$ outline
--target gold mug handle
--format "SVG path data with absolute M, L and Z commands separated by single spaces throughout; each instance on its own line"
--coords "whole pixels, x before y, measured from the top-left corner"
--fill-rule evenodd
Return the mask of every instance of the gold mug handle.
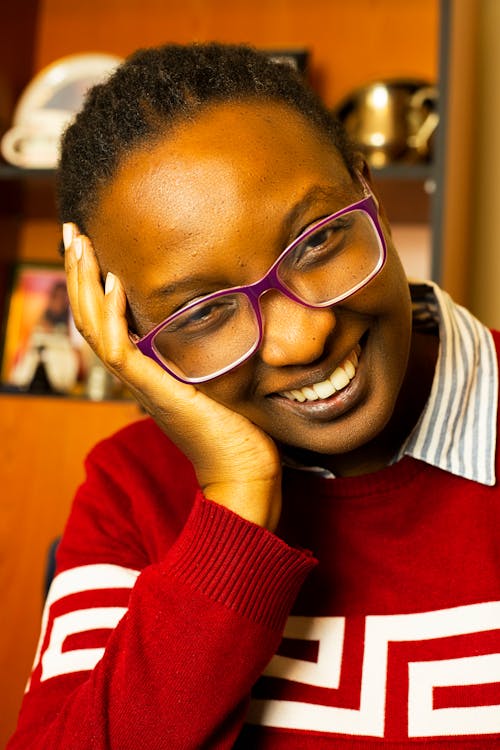
M 408 146 L 413 149 L 421 156 L 427 156 L 429 152 L 429 141 L 439 122 L 439 113 L 436 111 L 438 98 L 438 88 L 431 86 L 419 88 L 412 96 L 409 103 L 409 111 L 410 133 L 407 139 Z M 426 102 L 430 102 L 432 108 L 421 123 L 422 112 Z

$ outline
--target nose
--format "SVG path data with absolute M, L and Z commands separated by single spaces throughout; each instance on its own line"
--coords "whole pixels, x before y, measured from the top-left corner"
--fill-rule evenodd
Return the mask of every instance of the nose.
M 260 349 L 260 357 L 266 364 L 276 367 L 309 364 L 320 358 L 324 351 L 327 340 L 335 328 L 336 320 L 333 308 L 311 308 L 294 301 L 276 290 L 271 290 L 260 299 L 263 321 L 263 337 Z

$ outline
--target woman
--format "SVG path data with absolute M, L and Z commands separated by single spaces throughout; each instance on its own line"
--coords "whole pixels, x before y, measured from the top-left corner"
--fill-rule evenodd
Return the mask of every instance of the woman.
M 500 727 L 495 695 L 499 657 L 498 494 L 494 480 L 498 339 L 432 284 L 408 285 L 365 163 L 318 100 L 290 70 L 249 49 L 215 44 L 146 50 L 133 55 L 108 82 L 95 88 L 63 142 L 59 189 L 69 293 L 76 324 L 101 359 L 124 383 L 151 416 L 94 448 L 58 554 L 58 570 L 46 606 L 39 651 L 17 731 L 8 748 L 341 748 L 407 747 L 431 740 L 434 748 L 487 748 L 499 745 Z

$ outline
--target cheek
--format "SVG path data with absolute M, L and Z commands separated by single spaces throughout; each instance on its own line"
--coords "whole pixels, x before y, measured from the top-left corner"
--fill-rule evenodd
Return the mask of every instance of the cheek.
M 379 274 L 358 297 L 355 304 L 358 310 L 379 319 L 382 323 L 389 324 L 393 332 L 409 331 L 411 327 L 411 298 L 407 277 L 399 257 L 389 239 L 388 242 L 387 261 Z
M 365 315 L 372 321 L 371 332 L 368 344 L 371 361 L 371 377 L 379 397 L 388 403 L 399 389 L 405 376 L 411 342 L 412 324 L 412 307 L 409 286 L 403 267 L 393 247 L 389 244 L 387 262 L 381 272 L 353 302 L 352 306 L 353 312 Z
M 214 400 L 242 414 L 248 416 L 248 412 L 245 406 L 251 400 L 254 389 L 255 367 L 251 358 L 250 360 L 234 370 L 212 381 L 197 385 L 198 389 Z
M 376 324 L 379 335 L 373 337 L 372 343 L 375 347 L 378 364 L 373 373 L 374 378 L 378 381 L 378 385 L 385 398 L 390 401 L 399 390 L 405 377 L 410 349 L 412 329 L 412 320 L 411 301 L 407 285 L 399 288 L 394 284 L 389 284 L 384 290 L 384 296 L 380 314 Z

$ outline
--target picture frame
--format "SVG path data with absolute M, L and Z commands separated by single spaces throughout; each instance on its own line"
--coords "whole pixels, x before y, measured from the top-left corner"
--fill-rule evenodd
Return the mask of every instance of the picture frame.
M 295 70 L 306 80 L 308 76 L 309 61 L 310 55 L 309 50 L 304 48 L 283 48 L 269 49 L 264 50 L 268 56 L 274 61 L 278 63 L 290 65 Z
M 81 358 L 74 332 L 74 328 L 67 294 L 65 273 L 61 264 L 22 262 L 13 268 L 5 318 L 0 375 L 2 385 L 15 390 L 38 392 L 68 393 L 76 386 L 81 369 Z

